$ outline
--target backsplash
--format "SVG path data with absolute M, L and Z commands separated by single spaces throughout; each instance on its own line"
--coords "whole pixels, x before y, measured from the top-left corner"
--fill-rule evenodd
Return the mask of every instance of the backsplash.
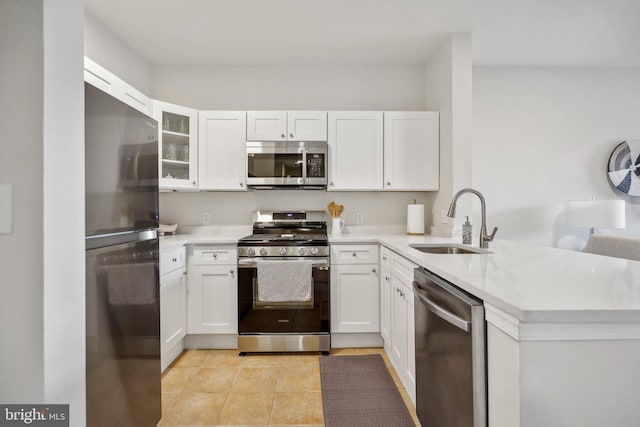
M 203 225 L 203 212 L 208 212 L 210 217 L 209 225 L 249 225 L 251 221 L 251 213 L 257 209 L 270 210 L 327 210 L 327 205 L 332 201 L 344 205 L 345 209 L 341 217 L 345 220 L 347 226 L 356 226 L 356 212 L 362 212 L 364 216 L 364 226 L 406 226 L 407 207 L 415 198 L 418 203 L 425 204 L 425 221 L 427 228 L 431 223 L 431 201 L 435 193 L 419 192 L 331 192 L 312 190 L 268 190 L 266 191 L 232 192 L 202 192 L 190 193 L 186 192 L 160 193 L 160 222 L 165 223 L 177 223 L 184 226 L 194 226 Z

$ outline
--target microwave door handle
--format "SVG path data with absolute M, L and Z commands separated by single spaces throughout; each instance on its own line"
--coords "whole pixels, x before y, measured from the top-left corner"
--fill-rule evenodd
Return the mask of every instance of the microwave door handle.
M 302 152 L 302 168 L 303 184 L 308 184 L 309 180 L 307 176 L 307 149 L 303 148 L 301 152 Z

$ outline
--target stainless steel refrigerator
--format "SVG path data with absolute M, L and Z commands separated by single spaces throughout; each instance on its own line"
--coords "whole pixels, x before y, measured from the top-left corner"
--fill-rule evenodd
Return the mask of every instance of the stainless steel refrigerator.
M 155 426 L 161 417 L 160 318 L 159 283 L 159 252 L 156 228 L 158 224 L 158 155 L 157 122 L 93 86 L 85 83 L 86 278 L 86 361 L 87 423 L 88 427 L 105 426 Z

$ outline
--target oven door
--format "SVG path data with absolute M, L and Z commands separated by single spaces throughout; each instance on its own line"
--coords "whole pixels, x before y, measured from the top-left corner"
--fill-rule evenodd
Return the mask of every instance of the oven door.
M 246 148 L 247 180 L 247 186 L 299 186 L 304 185 L 321 186 L 326 185 L 327 181 L 326 161 L 327 157 L 327 144 L 322 142 L 248 142 Z
M 295 257 L 288 260 L 299 260 L 304 259 L 313 261 L 312 272 L 312 298 L 310 302 L 286 302 L 266 304 L 257 300 L 257 269 L 256 258 L 243 258 L 238 260 L 238 325 L 240 334 L 286 334 L 329 333 L 329 281 L 330 275 L 328 259 L 320 257 L 316 258 L 301 258 Z M 287 258 L 274 257 L 269 259 L 287 260 Z

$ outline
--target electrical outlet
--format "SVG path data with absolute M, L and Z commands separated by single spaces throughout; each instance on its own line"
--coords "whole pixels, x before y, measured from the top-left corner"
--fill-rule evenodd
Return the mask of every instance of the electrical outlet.
M 205 226 L 206 225 L 210 224 L 211 220 L 211 212 L 209 211 L 203 211 L 202 214 L 202 222 Z
M 356 212 L 356 224 L 359 225 L 364 224 L 365 220 L 364 219 L 364 213 L 362 212 Z

